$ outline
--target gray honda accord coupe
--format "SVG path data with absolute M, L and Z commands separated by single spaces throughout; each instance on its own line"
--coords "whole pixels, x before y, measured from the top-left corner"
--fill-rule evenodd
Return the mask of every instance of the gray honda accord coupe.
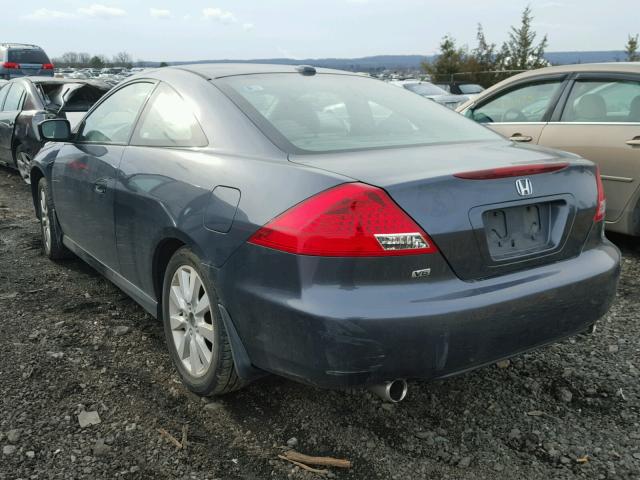
M 72 131 L 65 119 L 46 120 L 38 126 L 42 138 L 50 140 L 34 160 L 31 175 L 34 204 L 41 223 L 45 255 L 55 260 L 73 253 L 97 269 L 163 323 L 170 355 L 185 385 L 200 395 L 225 394 L 268 372 L 309 384 L 331 388 L 368 386 L 389 400 L 400 400 L 406 392 L 406 379 L 442 378 L 500 360 L 590 329 L 612 303 L 619 275 L 620 252 L 603 235 L 605 199 L 596 165 L 573 154 L 515 144 L 434 102 L 376 80 L 354 74 L 310 67 L 225 64 L 162 68 L 132 77 L 105 95 Z

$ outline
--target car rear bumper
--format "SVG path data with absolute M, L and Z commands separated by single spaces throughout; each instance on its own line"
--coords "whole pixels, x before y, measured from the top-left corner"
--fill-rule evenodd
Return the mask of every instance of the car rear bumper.
M 54 70 L 41 70 L 25 71 L 17 69 L 10 69 L 12 70 L 4 69 L 0 69 L 0 79 L 4 79 L 9 80 L 15 78 L 20 78 L 30 76 L 35 76 L 42 77 L 40 76 L 50 77 L 54 77 Z
M 252 258 L 261 247 L 245 246 L 241 264 L 230 262 L 223 270 L 212 273 L 219 277 L 220 296 L 232 319 L 251 362 L 259 368 L 307 383 L 331 388 L 375 383 L 398 378 L 434 379 L 448 376 L 508 357 L 583 331 L 605 314 L 614 298 L 620 269 L 620 254 L 616 247 L 607 241 L 597 247 L 584 252 L 579 257 L 511 274 L 474 282 L 464 282 L 454 276 L 431 278 L 415 283 L 407 282 L 399 285 L 345 284 L 343 272 L 333 272 L 341 279 L 338 285 L 326 283 L 320 270 L 304 264 L 315 260 L 271 251 L 261 265 L 251 269 Z M 286 262 L 295 256 L 299 277 L 295 289 L 284 288 L 280 278 L 291 273 Z M 262 268 L 271 269 L 272 284 L 266 283 Z M 248 270 L 255 274 L 247 278 Z

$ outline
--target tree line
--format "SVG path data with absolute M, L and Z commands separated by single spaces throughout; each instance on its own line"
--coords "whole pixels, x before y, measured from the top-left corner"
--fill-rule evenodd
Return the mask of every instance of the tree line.
M 458 46 L 454 37 L 448 34 L 444 36 L 439 47 L 439 53 L 433 62 L 423 62 L 422 69 L 437 81 L 470 81 L 488 87 L 518 72 L 552 65 L 545 58 L 545 51 L 548 45 L 548 38 L 546 34 L 537 42 L 538 35 L 532 27 L 533 18 L 532 9 L 528 5 L 522 13 L 519 25 L 511 26 L 507 39 L 499 48 L 488 40 L 481 24 L 478 24 L 476 37 L 477 45 L 471 50 L 466 46 Z M 629 36 L 625 50 L 628 61 L 640 61 L 638 50 L 638 35 Z
M 125 51 L 120 52 L 110 58 L 104 55 L 94 55 L 84 52 L 76 52 L 70 51 L 63 54 L 59 57 L 51 59 L 57 67 L 94 68 L 117 67 L 130 68 L 134 66 L 134 62 L 131 55 Z M 141 63 L 139 61 L 135 63 Z

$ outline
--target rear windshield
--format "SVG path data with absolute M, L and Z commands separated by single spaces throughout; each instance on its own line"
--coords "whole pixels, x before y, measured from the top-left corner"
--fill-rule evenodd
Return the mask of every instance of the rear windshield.
M 480 93 L 485 89 L 479 85 L 475 84 L 460 84 L 459 87 L 460 91 L 464 94 L 478 94 Z
M 242 109 L 275 144 L 289 153 L 312 153 L 421 145 L 437 143 L 495 140 L 500 138 L 497 134 L 428 99 L 375 79 L 347 75 L 321 74 L 306 76 L 295 73 L 232 76 L 217 80 L 216 84 Z
M 8 52 L 8 60 L 6 61 L 22 64 L 41 64 L 50 63 L 49 59 L 43 50 L 37 49 L 10 49 Z

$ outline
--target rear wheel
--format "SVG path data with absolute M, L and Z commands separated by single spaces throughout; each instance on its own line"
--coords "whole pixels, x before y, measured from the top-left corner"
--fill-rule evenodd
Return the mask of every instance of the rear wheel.
M 163 321 L 166 340 L 173 361 L 185 385 L 194 392 L 200 395 L 221 395 L 238 389 L 243 385 L 236 372 L 229 341 L 218 307 L 216 291 L 206 272 L 202 269 L 200 260 L 189 248 L 181 248 L 172 257 L 166 269 L 163 288 Z
M 68 258 L 71 256 L 71 252 L 62 244 L 62 231 L 56 217 L 52 199 L 49 190 L 48 184 L 46 178 L 41 178 L 38 183 L 37 196 L 37 204 L 39 212 L 42 237 L 42 248 L 45 255 L 52 260 Z
M 16 165 L 18 170 L 21 177 L 27 184 L 31 183 L 30 177 L 32 157 L 24 150 L 23 145 L 19 145 L 16 149 L 15 154 Z

